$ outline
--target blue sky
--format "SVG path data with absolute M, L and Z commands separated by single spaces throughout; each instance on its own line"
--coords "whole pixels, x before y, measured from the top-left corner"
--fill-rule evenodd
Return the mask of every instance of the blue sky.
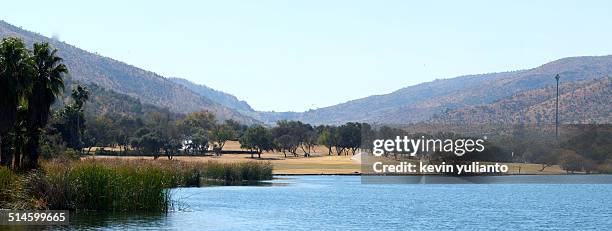
M 339 0 L 277 1 L 146 1 L 56 1 L 13 1 L 2 3 L 0 10 L 1 19 L 25 29 L 56 37 L 68 43 L 167 76 L 181 77 L 233 94 L 249 103 L 257 110 L 300 111 L 327 106 L 370 95 L 388 93 L 403 87 L 440 78 L 448 78 L 461 75 L 515 70 L 529 68 L 563 57 L 612 54 L 612 1 L 343 1 Z

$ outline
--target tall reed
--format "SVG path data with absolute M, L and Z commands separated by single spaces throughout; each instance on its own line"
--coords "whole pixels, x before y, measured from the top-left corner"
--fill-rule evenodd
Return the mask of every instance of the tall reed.
M 9 169 L 5 167 L 1 166 L 0 167 L 0 206 L 1 206 L 7 202 L 11 201 L 13 192 L 15 189 L 16 177 L 14 173 Z
M 170 206 L 170 188 L 185 186 L 199 186 L 203 180 L 213 180 L 228 184 L 236 182 L 268 180 L 272 178 L 272 168 L 270 163 L 250 162 L 239 163 L 197 162 L 138 160 L 105 159 L 101 160 L 88 159 L 80 161 L 54 161 L 43 163 L 41 171 L 30 174 L 25 187 L 30 195 L 45 203 L 45 208 L 58 209 L 107 211 L 167 211 Z

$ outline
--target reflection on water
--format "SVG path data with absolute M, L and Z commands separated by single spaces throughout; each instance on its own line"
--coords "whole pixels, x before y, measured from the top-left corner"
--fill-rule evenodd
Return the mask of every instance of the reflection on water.
M 571 175 L 516 175 L 494 176 L 454 176 L 432 175 L 406 175 L 402 176 L 398 175 L 385 176 L 377 175 L 365 175 L 361 177 L 361 183 L 368 184 L 612 184 L 612 175 L 606 174 L 573 174 Z
M 612 184 L 444 184 L 427 185 L 419 184 L 362 184 L 359 176 L 296 176 L 264 183 L 256 186 L 233 186 L 172 189 L 173 210 L 165 214 L 78 214 L 72 215 L 70 229 L 88 230 L 92 229 L 105 230 L 147 229 L 154 230 L 341 230 L 410 229 L 425 230 L 458 229 L 470 230 L 479 229 L 513 230 L 520 229 L 612 230 Z
M 0 226 L 0 230 L 64 230 L 102 230 L 109 229 L 118 230 L 151 229 L 158 229 L 158 227 L 165 227 L 167 220 L 167 213 L 133 213 L 129 214 L 121 213 L 107 213 L 85 212 L 71 212 L 70 217 L 70 225 L 68 226 Z
M 280 182 L 280 180 L 264 181 L 239 181 L 229 182 L 214 180 L 201 180 L 200 183 L 201 187 L 205 187 L 226 186 L 257 186 L 261 187 L 272 186 L 287 186 L 289 182 Z
M 153 228 L 162 226 L 166 223 L 167 213 L 132 213 L 128 214 L 122 213 L 99 213 L 87 212 L 89 213 L 80 212 L 78 213 L 71 213 L 71 224 L 72 228 L 94 229 L 108 227 L 113 227 L 119 229 L 129 229 L 150 227 Z

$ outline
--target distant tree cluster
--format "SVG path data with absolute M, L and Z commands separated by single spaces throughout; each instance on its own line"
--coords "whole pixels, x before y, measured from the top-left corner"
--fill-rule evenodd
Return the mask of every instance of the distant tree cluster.
M 518 125 L 513 129 L 511 133 L 495 143 L 499 145 L 501 150 L 512 154 L 511 162 L 536 163 L 541 165 L 540 171 L 552 166 L 557 165 L 568 172 L 590 172 L 594 171 L 605 172 L 609 172 L 609 167 L 612 162 L 612 132 L 612 128 L 608 125 L 590 125 L 568 125 L 563 127 L 562 130 L 567 131 L 565 135 L 557 139 L 554 135 L 554 128 L 548 129 L 546 127 Z
M 205 111 L 201 111 L 182 116 L 169 113 L 153 112 L 141 117 L 135 117 L 119 115 L 90 117 L 86 120 L 83 133 L 84 147 L 89 151 L 93 147 L 120 147 L 122 153 L 129 152 L 128 147 L 141 154 L 155 156 L 166 155 L 170 158 L 179 153 L 186 155 L 204 155 L 209 153 L 220 155 L 227 141 L 239 141 L 242 149 L 250 150 L 252 154 L 256 154 L 260 157 L 263 152 L 277 151 L 297 157 L 301 155 L 308 157 L 313 153 L 316 145 L 324 145 L 327 149 L 327 154 L 347 155 L 355 153 L 362 143 L 362 128 L 371 129 L 369 125 L 361 123 L 349 123 L 339 126 L 315 126 L 297 121 L 280 121 L 272 128 L 261 125 L 246 126 L 233 120 L 226 120 L 220 124 L 212 113 Z M 84 148 L 71 145 L 67 146 L 75 148 Z
M 223 149 L 227 141 L 236 140 L 243 134 L 247 127 L 233 120 L 227 120 L 222 123 L 216 121 L 214 114 L 206 111 L 192 113 L 183 116 L 167 112 L 152 112 L 142 116 L 115 115 L 105 115 L 88 118 L 85 123 L 84 140 L 88 154 L 93 147 L 99 148 L 96 152 L 105 154 L 109 153 L 116 154 L 125 154 L 129 152 L 144 155 L 150 155 L 156 158 L 164 154 L 170 159 L 180 153 L 186 155 L 201 155 L 209 153 L 219 155 Z M 107 147 L 115 147 L 114 151 L 106 150 Z
M 326 147 L 328 155 L 332 155 L 334 147 L 336 155 L 342 155 L 355 154 L 356 150 L 362 146 L 362 135 L 365 130 L 371 130 L 370 126 L 366 123 L 356 123 L 350 122 L 340 126 L 335 126 L 323 125 L 315 126 L 297 121 L 278 121 L 275 127 L 271 129 L 274 149 L 285 154 L 285 158 L 288 153 L 298 157 L 298 150 L 300 150 L 304 157 L 309 157 L 313 151 L 316 145 L 321 145 Z

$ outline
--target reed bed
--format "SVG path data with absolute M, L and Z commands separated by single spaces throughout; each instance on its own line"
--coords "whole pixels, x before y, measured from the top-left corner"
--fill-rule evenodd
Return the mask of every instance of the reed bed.
M 11 170 L 5 167 L 0 166 L 0 206 L 2 206 L 6 203 L 3 202 L 11 201 L 13 199 L 12 195 L 15 188 L 16 182 L 17 177 L 16 176 Z
M 64 209 L 84 211 L 144 211 L 149 212 L 166 211 L 171 207 L 170 188 L 181 187 L 200 186 L 202 182 L 215 181 L 223 184 L 267 180 L 272 179 L 272 167 L 270 163 L 255 162 L 233 163 L 204 162 L 200 163 L 184 162 L 173 160 L 148 160 L 88 159 L 80 161 L 54 161 L 44 162 L 40 170 L 28 173 L 22 177 L 21 183 L 23 187 L 21 194 L 17 196 L 20 201 L 29 200 L 34 208 L 55 209 Z M 0 186 L 10 181 L 12 172 L 0 169 Z

